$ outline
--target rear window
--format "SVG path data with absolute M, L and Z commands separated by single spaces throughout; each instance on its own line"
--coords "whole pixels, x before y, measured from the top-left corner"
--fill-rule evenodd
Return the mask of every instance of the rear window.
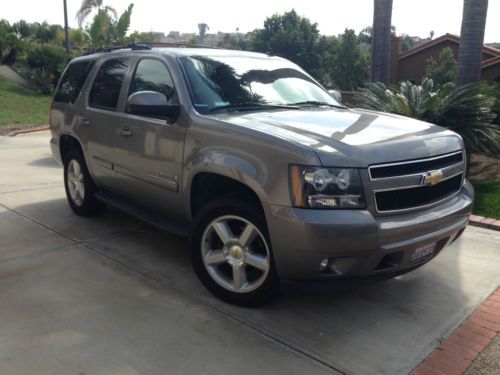
M 113 59 L 105 62 L 101 67 L 94 82 L 89 98 L 89 102 L 90 106 L 109 110 L 116 110 L 120 92 L 124 78 L 128 68 L 128 62 L 124 59 Z
M 76 101 L 88 75 L 94 63 L 93 59 L 87 61 L 75 62 L 70 64 L 66 70 L 62 78 L 54 97 L 54 101 L 59 102 L 72 104 Z

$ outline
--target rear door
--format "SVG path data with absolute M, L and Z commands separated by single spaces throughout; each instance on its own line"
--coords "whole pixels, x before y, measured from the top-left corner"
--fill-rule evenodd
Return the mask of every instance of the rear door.
M 85 101 L 84 95 L 80 95 L 87 79 L 95 63 L 93 59 L 79 60 L 70 63 L 63 74 L 56 90 L 50 110 L 50 125 L 53 130 L 51 142 L 55 156 L 59 158 L 58 149 L 59 140 L 55 137 L 61 133 L 68 132 L 68 128 L 78 128 L 77 123 L 79 111 L 82 106 L 81 104 Z
M 126 57 L 107 58 L 99 67 L 89 90 L 88 99 L 78 117 L 77 124 L 79 136 L 85 143 L 87 154 L 87 162 L 90 166 L 94 178 L 99 185 L 109 188 L 113 186 L 115 175 L 113 171 L 114 149 L 115 134 L 120 125 L 121 119 L 119 109 L 123 104 L 123 98 L 124 82 L 131 65 L 131 59 Z
M 167 123 L 167 118 L 156 118 L 129 114 L 125 105 L 126 116 L 120 121 L 120 127 L 115 134 L 115 163 L 114 168 L 117 175 L 117 182 L 116 189 L 120 189 L 122 194 L 127 196 L 149 208 L 158 211 L 167 216 L 176 217 L 183 212 L 184 207 L 179 195 L 182 172 L 183 149 L 185 133 L 185 128 L 177 123 Z M 153 57 L 142 57 L 137 61 L 131 80 L 127 96 L 140 91 L 156 91 L 164 94 L 169 104 L 178 104 L 179 101 L 169 69 L 163 60 Z

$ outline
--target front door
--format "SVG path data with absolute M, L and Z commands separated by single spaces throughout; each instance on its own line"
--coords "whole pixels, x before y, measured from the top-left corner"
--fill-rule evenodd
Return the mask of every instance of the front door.
M 116 174 L 116 189 L 119 189 L 121 194 L 126 196 L 148 208 L 158 211 L 167 216 L 174 217 L 182 215 L 184 207 L 180 198 L 180 186 L 182 179 L 182 164 L 185 132 L 185 128 L 175 123 L 167 123 L 167 119 L 141 116 L 128 113 L 125 106 L 125 114 L 120 121 L 120 125 L 115 134 L 114 170 Z M 172 79 L 168 69 L 164 62 L 155 58 L 142 58 L 137 62 L 134 73 L 130 82 L 130 88 L 127 96 L 139 91 L 156 91 L 164 94 L 169 104 L 178 103 L 178 99 Z

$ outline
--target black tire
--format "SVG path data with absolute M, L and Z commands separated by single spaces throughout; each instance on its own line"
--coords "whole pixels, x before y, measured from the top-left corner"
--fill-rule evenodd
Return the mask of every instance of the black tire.
M 209 203 L 199 211 L 195 218 L 190 240 L 191 257 L 194 270 L 200 280 L 209 291 L 217 297 L 225 302 L 240 306 L 251 307 L 261 306 L 273 300 L 279 295 L 280 289 L 280 281 L 274 265 L 274 261 L 266 223 L 262 210 L 240 199 L 234 198 L 217 198 Z M 263 282 L 254 290 L 246 292 L 235 292 L 221 286 L 208 272 L 203 260 L 202 240 L 205 232 L 213 221 L 224 216 L 235 216 L 243 218 L 257 228 L 260 233 L 265 239 L 269 255 L 268 259 L 270 265 L 266 276 L 262 276 Z M 261 236 L 257 241 L 262 241 Z M 244 268 L 249 267 L 245 265 Z
M 63 163 L 64 165 L 64 182 L 67 199 L 72 210 L 79 216 L 91 216 L 100 214 L 105 210 L 106 205 L 95 197 L 95 194 L 98 190 L 90 175 L 82 152 L 79 150 L 71 149 L 64 157 Z M 77 162 L 80 167 L 82 176 L 83 190 L 84 191 L 83 198 L 77 202 L 71 195 L 68 176 L 68 170 L 73 160 Z

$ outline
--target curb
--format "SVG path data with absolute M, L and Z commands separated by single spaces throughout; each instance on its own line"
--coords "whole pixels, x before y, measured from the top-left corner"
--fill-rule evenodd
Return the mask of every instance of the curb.
M 485 348 L 500 332 L 500 289 L 497 289 L 445 340 L 426 357 L 411 373 L 411 375 L 463 375 L 472 363 Z
M 50 129 L 49 125 L 42 125 L 44 126 L 40 126 L 27 129 L 23 129 L 15 130 L 6 134 L 6 136 L 11 137 L 12 137 L 23 134 L 31 133 L 48 130 Z
M 480 227 L 493 230 L 500 231 L 500 220 L 493 219 L 475 215 L 471 215 L 469 221 L 469 225 Z

